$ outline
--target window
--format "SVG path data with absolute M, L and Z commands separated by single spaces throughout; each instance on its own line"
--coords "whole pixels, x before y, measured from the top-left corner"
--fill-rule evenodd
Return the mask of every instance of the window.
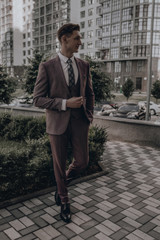
M 111 47 L 118 47 L 119 45 L 119 36 L 115 36 L 111 38 Z
M 119 22 L 120 20 L 120 11 L 116 11 L 112 13 L 112 23 Z
M 41 7 L 40 10 L 40 15 L 44 15 L 44 7 Z
M 159 31 L 160 29 L 160 19 L 155 19 L 154 22 L 154 30 L 155 30 Z
M 142 88 L 142 78 L 136 78 L 136 90 L 141 90 Z
M 40 34 L 43 35 L 44 33 L 44 27 L 41 27 L 40 30 Z
M 108 36 L 110 36 L 110 25 L 108 25 L 102 28 L 102 35 L 103 37 Z
M 81 32 L 81 36 L 83 40 L 85 37 L 85 33 L 83 32 Z
M 85 0 L 81 0 L 81 7 L 84 7 L 85 5 Z
M 31 46 L 31 42 L 29 40 L 28 42 L 28 46 Z
M 120 4 L 119 0 L 112 0 L 112 10 L 118 10 L 119 8 L 119 4 Z
M 110 46 L 110 38 L 109 37 L 107 38 L 103 38 L 102 41 L 102 48 L 109 48 Z
M 132 62 L 130 61 L 126 61 L 126 71 L 127 73 L 131 72 L 132 64 Z
M 128 7 L 133 5 L 134 4 L 134 0 L 123 0 L 123 7 Z
M 26 37 L 26 34 L 23 34 L 23 39 L 27 38 Z
M 81 49 L 84 49 L 84 43 L 81 44 Z
M 103 25 L 110 24 L 111 22 L 111 14 L 109 12 L 108 14 L 104 14 L 103 17 Z
M 123 8 L 122 15 L 122 20 L 129 20 L 133 19 L 133 7 L 130 8 L 124 9 Z
M 152 52 L 153 57 L 155 57 L 159 58 L 160 54 L 160 47 L 158 46 L 153 46 L 153 54 Z
M 115 72 L 121 72 L 121 62 L 115 62 Z
M 119 49 L 117 48 L 112 48 L 111 51 L 111 58 L 113 59 L 117 59 L 119 56 Z
M 88 27 L 92 27 L 94 23 L 93 19 L 89 19 L 91 20 L 88 20 Z
M 89 9 L 88 10 L 88 16 L 92 16 L 93 14 L 93 8 Z
M 138 62 L 137 60 L 137 72 L 142 72 L 143 70 L 143 61 L 139 60 Z
M 51 15 L 47 15 L 46 18 L 46 23 L 51 23 L 52 15 L 50 14 Z
M 99 49 L 103 48 L 102 47 L 102 43 L 101 40 L 97 40 L 95 43 L 95 47 Z
M 111 0 L 107 0 L 103 2 L 103 11 L 106 12 L 110 12 L 111 10 Z
M 131 45 L 132 43 L 132 34 L 123 34 L 121 37 L 121 45 L 124 46 Z
M 85 22 L 81 22 L 80 25 L 81 29 L 85 28 Z
M 134 36 L 134 43 L 137 44 L 147 44 L 147 33 L 145 32 L 137 32 L 139 33 L 135 33 Z
M 85 11 L 81 11 L 80 14 L 81 18 L 84 18 L 85 16 Z
M 57 2 L 53 2 L 53 11 L 58 11 L 59 9 L 59 1 L 55 1 Z
M 129 58 L 131 56 L 132 50 L 130 46 L 126 46 L 128 47 L 122 47 L 120 51 L 120 57 L 123 58 Z
M 44 43 L 44 36 L 40 37 L 40 45 L 43 45 Z
M 125 22 L 122 22 L 122 33 L 127 33 L 133 30 L 133 21 L 129 21 Z
M 87 33 L 87 38 L 92 38 L 93 36 L 93 30 L 89 31 Z
M 88 5 L 94 4 L 94 0 L 88 0 Z
M 50 24 L 51 25 L 46 25 L 46 32 L 47 34 L 51 32 L 52 29 L 52 25 Z
M 52 36 L 51 35 L 47 35 L 46 38 L 46 44 L 47 44 L 51 43 L 52 39 Z
M 23 56 L 27 55 L 26 54 L 26 51 L 23 51 Z
M 159 44 L 160 42 L 160 32 L 154 32 L 153 35 L 153 44 Z
M 150 52 L 149 48 L 150 46 L 145 45 L 141 45 L 139 46 L 135 46 L 134 49 L 134 56 L 137 57 L 144 57 L 148 56 Z
M 120 30 L 120 24 L 119 23 L 117 24 L 113 24 L 112 27 L 112 35 L 116 35 L 119 34 Z
M 93 43 L 91 42 L 87 42 L 87 49 L 92 49 L 93 47 Z
M 101 26 L 102 24 L 102 19 L 101 18 L 97 18 L 96 20 L 96 24 L 97 26 Z
M 26 47 L 26 43 L 24 41 L 23 43 L 23 47 Z
M 96 35 L 97 37 L 101 37 L 102 35 L 102 30 L 100 29 L 96 29 Z
M 43 25 L 44 25 L 44 17 L 41 17 L 40 20 L 40 24 Z

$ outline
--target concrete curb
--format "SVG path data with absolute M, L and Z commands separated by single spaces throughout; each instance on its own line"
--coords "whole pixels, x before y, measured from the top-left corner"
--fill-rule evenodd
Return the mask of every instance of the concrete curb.
M 26 201 L 30 199 L 35 198 L 39 196 L 47 194 L 53 191 L 55 191 L 56 187 L 57 186 L 53 186 L 53 187 L 46 188 L 35 192 L 31 193 L 18 197 L 3 201 L 4 202 L 0 202 L 0 209 L 3 208 L 7 207 L 11 205 Z M 78 178 L 72 181 L 69 185 L 70 186 L 83 182 L 88 181 L 95 178 L 99 177 L 103 175 L 108 174 L 108 171 L 103 171 L 96 173 L 86 176 Z

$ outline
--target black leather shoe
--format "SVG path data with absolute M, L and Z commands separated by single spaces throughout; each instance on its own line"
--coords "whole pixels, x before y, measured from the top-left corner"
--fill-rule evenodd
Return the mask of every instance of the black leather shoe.
M 63 221 L 67 223 L 69 223 L 71 220 L 70 205 L 71 204 L 67 203 L 65 204 L 61 204 L 61 211 L 60 216 Z
M 60 206 L 61 204 L 61 200 L 59 195 L 58 192 L 57 188 L 56 187 L 55 196 L 55 201 L 57 206 Z

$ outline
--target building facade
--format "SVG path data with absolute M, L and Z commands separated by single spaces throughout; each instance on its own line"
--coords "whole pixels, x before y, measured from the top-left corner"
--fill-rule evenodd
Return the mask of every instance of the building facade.
M 22 60 L 24 65 L 28 65 L 29 64 L 29 60 L 33 55 L 33 15 L 34 1 L 32 0 L 23 0 L 22 7 L 22 45 Z
M 147 85 L 149 62 L 151 47 L 151 37 L 153 37 L 152 54 L 152 82 L 160 78 L 160 14 L 159 16 L 160 8 L 160 0 L 155 0 L 154 17 L 152 13 L 153 0 L 100 0 L 101 8 L 100 14 L 101 20 L 100 25 L 101 31 L 96 46 L 101 51 L 100 59 L 104 61 L 106 65 L 106 69 L 111 75 L 117 87 L 120 88 L 128 77 L 134 81 L 136 91 L 147 91 Z M 152 27 L 152 20 L 153 22 L 153 30 Z
M 1 0 L 0 3 L 0 64 L 2 64 L 8 67 L 9 68 L 11 68 L 13 64 L 13 5 L 12 1 L 8 0 L 9 1 L 3 0 Z
M 77 1 L 71 0 L 71 21 L 80 24 L 81 30 L 82 40 L 82 44 L 79 55 L 81 58 L 85 58 L 85 55 L 89 56 L 95 59 L 101 58 L 100 57 L 100 50 L 96 47 L 96 43 L 99 37 L 99 33 L 101 30 L 99 27 L 99 18 L 101 21 L 101 17 L 99 15 L 99 11 L 101 11 L 101 5 L 99 4 L 99 0 L 81 0 Z
M 70 0 L 35 0 L 33 16 L 33 47 L 45 53 L 45 55 L 49 57 L 54 56 L 59 49 L 60 48 L 59 43 L 56 36 L 57 30 L 59 27 L 66 23 L 70 21 Z
M 1 64 L 8 69 L 7 70 L 10 74 L 14 75 L 14 68 L 15 66 L 19 66 L 23 64 L 22 57 L 22 1 L 14 0 L 1 0 L 0 3 L 0 64 Z

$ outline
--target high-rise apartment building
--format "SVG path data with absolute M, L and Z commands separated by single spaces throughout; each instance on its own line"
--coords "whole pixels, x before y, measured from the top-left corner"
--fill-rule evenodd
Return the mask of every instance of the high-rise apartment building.
M 147 85 L 149 61 L 151 47 L 153 49 L 152 53 L 153 69 L 152 75 L 153 81 L 159 79 L 160 79 L 160 8 L 160 0 L 154 0 L 155 2 L 154 17 L 152 13 L 153 0 L 100 0 L 101 8 L 100 15 L 101 19 L 100 26 L 100 31 L 99 40 L 95 43 L 101 53 L 100 57 L 106 64 L 106 68 L 113 78 L 117 85 L 122 85 L 127 78 L 131 78 L 135 84 L 135 89 L 139 91 L 146 91 Z M 153 37 L 153 47 L 151 44 L 151 37 Z M 153 29 L 151 28 L 152 24 L 153 20 Z
M 35 0 L 33 18 L 33 47 L 40 50 L 42 52 L 43 52 L 48 56 L 54 56 L 59 49 L 59 44 L 56 37 L 57 29 L 64 24 L 70 21 L 70 0 Z
M 15 65 L 16 66 L 22 65 L 22 1 L 16 0 L 1 0 L 0 3 L 0 64 L 4 65 L 11 74 L 15 74 L 13 69 Z
M 99 15 L 99 11 L 101 11 L 101 5 L 99 4 L 99 0 L 82 0 L 74 1 L 76 0 L 71 0 L 71 21 L 79 24 L 81 28 L 82 41 L 82 45 L 80 50 L 79 52 L 79 56 L 84 59 L 85 55 L 86 55 L 96 59 L 101 57 L 100 56 L 100 52 L 99 48 L 96 47 L 96 44 L 99 38 L 99 35 L 101 30 L 99 27 L 99 21 L 101 21 L 101 16 Z
M 34 16 L 33 10 L 34 4 L 34 0 L 20 0 L 23 1 L 22 10 L 22 31 L 23 37 L 22 44 L 23 44 L 22 48 L 23 54 L 22 52 L 23 58 L 23 64 L 28 66 L 29 60 L 32 56 L 33 52 L 33 14 Z
M 13 63 L 13 27 L 12 29 L 13 23 L 13 9 L 12 0 L 8 1 L 4 0 L 1 0 L 0 3 L 0 64 L 3 64 L 10 68 L 12 68 L 11 67 Z

